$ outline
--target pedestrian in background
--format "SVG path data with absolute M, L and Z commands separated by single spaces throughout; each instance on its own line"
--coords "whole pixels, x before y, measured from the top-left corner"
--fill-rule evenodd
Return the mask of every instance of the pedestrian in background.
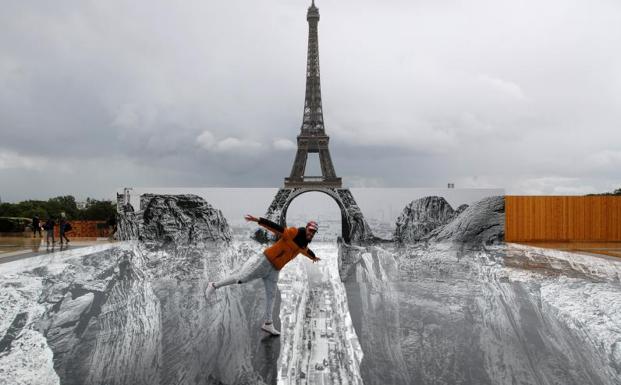
M 51 237 L 53 245 L 55 243 L 54 234 L 54 228 L 56 224 L 54 220 L 50 217 L 48 217 L 46 222 L 44 226 L 44 228 L 46 232 L 46 243 L 48 244 L 50 243 L 49 241 Z
M 38 215 L 35 215 L 32 219 L 32 224 L 33 238 L 36 237 L 37 232 L 38 232 L 40 239 L 42 236 L 40 219 Z
M 70 241 L 66 235 L 67 232 L 71 230 L 71 226 L 64 216 L 62 216 L 59 221 L 60 245 L 61 244 L 62 246 L 63 242 L 63 238 L 68 245 Z

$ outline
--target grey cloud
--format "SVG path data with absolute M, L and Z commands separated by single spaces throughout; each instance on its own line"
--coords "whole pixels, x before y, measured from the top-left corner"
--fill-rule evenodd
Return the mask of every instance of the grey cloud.
M 24 199 L 39 191 L 99 196 L 121 185 L 278 186 L 290 170 L 302 116 L 307 29 L 306 3 L 281 0 L 212 2 L 208 1 L 166 2 L 29 2 L 6 1 L 0 16 L 0 182 L 2 199 Z M 324 113 L 336 170 L 351 185 L 443 186 L 450 180 L 463 187 L 506 187 L 508 193 L 606 191 L 618 186 L 621 145 L 621 81 L 621 4 L 616 1 L 504 1 L 317 1 L 322 16 L 319 26 Z M 212 144 L 198 140 L 205 131 L 213 136 Z

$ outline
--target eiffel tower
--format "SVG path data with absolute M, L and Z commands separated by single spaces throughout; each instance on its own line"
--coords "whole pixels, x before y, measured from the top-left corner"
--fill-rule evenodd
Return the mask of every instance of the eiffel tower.
M 341 211 L 342 237 L 345 242 L 365 242 L 375 239 L 361 211 L 348 188 L 343 188 L 341 178 L 336 176 L 329 150 L 329 137 L 325 131 L 321 99 L 318 33 L 319 11 L 313 0 L 307 12 L 307 19 L 309 26 L 305 101 L 301 132 L 297 137 L 297 150 L 290 176 L 284 179 L 284 187 L 280 188 L 268 209 L 265 217 L 286 227 L 286 212 L 291 202 L 301 194 L 312 191 L 322 192 L 334 199 Z M 309 153 L 318 153 L 322 176 L 305 176 L 306 164 Z M 267 233 L 262 228 L 255 233 L 255 239 L 262 241 L 268 241 Z
M 297 151 L 290 177 L 285 179 L 285 187 L 303 187 L 313 185 L 338 188 L 342 187 L 341 178 L 336 177 L 328 146 L 329 138 L 325 132 L 321 98 L 320 75 L 318 40 L 318 32 L 319 12 L 313 1 L 308 10 L 307 19 L 309 26 L 307 63 L 306 78 L 306 88 L 303 119 L 300 133 L 297 137 Z M 309 153 L 318 153 L 321 167 L 321 176 L 305 176 L 306 163 Z

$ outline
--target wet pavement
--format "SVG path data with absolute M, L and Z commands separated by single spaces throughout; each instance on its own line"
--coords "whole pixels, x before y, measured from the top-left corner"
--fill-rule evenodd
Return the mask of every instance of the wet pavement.
M 556 250 L 565 251 L 583 254 L 600 255 L 604 255 L 621 258 L 621 242 L 585 242 L 581 241 L 567 242 L 556 242 L 542 241 L 540 242 L 526 242 L 518 243 L 528 246 Z
M 22 236 L 18 237 L 10 236 L 2 236 L 0 239 L 0 264 L 9 262 L 24 258 L 28 258 L 44 254 L 50 254 L 65 251 L 71 249 L 79 248 L 107 243 L 116 242 L 107 238 L 70 238 L 70 243 L 60 243 L 58 239 L 54 242 L 46 242 L 45 237 L 38 237 Z

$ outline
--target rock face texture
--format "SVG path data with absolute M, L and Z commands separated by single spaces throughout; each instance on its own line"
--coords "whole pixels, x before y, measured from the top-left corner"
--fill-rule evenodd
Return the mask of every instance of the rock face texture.
M 467 204 L 462 204 L 455 210 L 456 214 L 457 215 L 461 214 L 464 211 L 469 207 Z
M 497 243 L 504 241 L 504 197 L 500 196 L 488 197 L 474 203 L 470 206 L 463 204 L 455 211 L 444 198 L 432 196 L 419 199 L 411 202 L 403 211 L 396 223 L 395 241 L 402 243 L 411 243 L 420 241 L 441 242 L 455 242 L 485 244 Z
M 347 221 L 348 241 L 354 243 L 360 243 L 371 242 L 375 240 L 375 238 L 370 227 L 365 219 L 361 210 L 355 201 L 354 197 L 349 189 L 337 189 L 337 192 L 345 208 L 346 213 L 342 219 L 342 221 Z
M 48 309 L 35 322 L 34 329 L 44 335 L 54 356 L 54 368 L 62 384 L 255 384 L 274 383 L 278 353 L 278 340 L 261 341 L 262 333 L 259 329 L 264 300 L 261 282 L 221 290 L 208 302 L 203 295 L 207 279 L 220 279 L 259 251 L 222 242 L 200 247 L 191 246 L 181 253 L 180 248 L 155 250 L 140 243 L 121 246 L 68 261 L 55 272 L 39 271 L 43 279 L 42 298 Z
M 142 258 L 138 258 L 135 250 L 112 249 L 112 250 L 85 256 L 75 261 L 57 274 L 47 275 L 43 290 L 51 306 L 38 322 L 37 328 L 42 332 L 54 354 L 54 367 L 63 384 L 123 384 L 130 383 L 143 384 L 158 383 L 159 377 L 154 368 L 160 357 L 160 304 L 153 292 L 151 284 L 146 278 Z
M 261 253 L 259 245 L 229 243 L 230 232 L 221 213 L 196 196 L 146 196 L 142 210 L 119 214 L 127 221 L 124 234 L 134 234 L 138 240 L 126 242 L 103 251 L 77 253 L 77 257 L 41 260 L 41 266 L 14 275 L 16 283 L 31 282 L 28 297 L 23 299 L 25 290 L 1 288 L 0 307 L 15 302 L 15 309 L 0 315 L 0 347 L 10 354 L 0 353 L 3 367 L 16 367 L 11 378 L 17 378 L 24 365 L 20 360 L 20 342 L 27 332 L 46 342 L 36 349 L 41 373 L 50 371 L 58 377 L 48 376 L 50 381 L 30 383 L 60 383 L 64 385 L 189 384 L 275 384 L 280 340 L 273 338 L 264 339 L 265 333 L 259 329 L 265 304 L 263 285 L 260 280 L 245 285 L 223 288 L 208 299 L 203 295 L 207 282 L 219 280 L 235 271 L 249 259 Z M 277 292 L 274 314 L 278 314 L 280 300 Z M 28 304 L 34 310 L 25 310 L 21 303 Z M 275 316 L 276 327 L 280 327 L 280 320 Z M 6 279 L 0 276 L 3 286 Z
M 504 241 L 504 224 L 505 218 L 504 201 L 504 197 L 500 196 L 488 197 L 474 203 L 448 224 L 438 229 L 432 233 L 430 238 L 437 242 L 456 242 L 477 243 L 490 244 Z
M 38 319 L 45 310 L 44 306 L 38 303 L 42 285 L 40 278 L 31 276 L 26 277 L 15 274 L 3 274 L 3 269 L 0 269 L 0 337 L 0 384 L 33 385 L 59 385 L 60 381 L 54 369 L 53 360 L 53 353 L 43 335 L 32 327 L 33 323 Z
M 119 214 L 119 234 L 122 239 L 138 239 L 145 242 L 170 243 L 177 245 L 193 244 L 201 242 L 218 241 L 231 241 L 231 232 L 227 222 L 220 210 L 215 209 L 203 199 L 195 195 L 166 195 L 144 194 L 141 198 L 141 210 L 136 212 L 128 212 Z
M 177 244 L 186 244 L 209 241 L 231 241 L 231 233 L 227 222 L 220 210 L 215 209 L 208 203 L 196 195 L 156 195 L 146 194 L 141 197 L 143 210 L 143 225 L 141 235 L 141 240 L 151 240 L 169 242 Z
M 406 206 L 396 222 L 395 239 L 401 242 L 414 242 L 422 239 L 433 230 L 447 223 L 452 220 L 456 213 L 450 205 L 444 198 L 436 196 L 430 196 L 415 200 Z
M 346 289 L 350 315 L 363 352 L 360 369 L 364 384 L 408 385 L 413 384 L 533 384 L 600 384 L 611 385 L 621 383 L 621 373 L 618 362 L 621 333 L 617 325 L 621 323 L 621 303 L 619 299 L 621 262 L 605 260 L 601 262 L 581 261 L 572 256 L 566 260 L 533 253 L 510 250 L 506 245 L 490 246 L 486 252 L 478 248 L 470 250 L 445 244 L 422 243 L 406 248 L 398 248 L 392 253 L 377 247 L 353 247 L 339 244 L 340 273 Z

